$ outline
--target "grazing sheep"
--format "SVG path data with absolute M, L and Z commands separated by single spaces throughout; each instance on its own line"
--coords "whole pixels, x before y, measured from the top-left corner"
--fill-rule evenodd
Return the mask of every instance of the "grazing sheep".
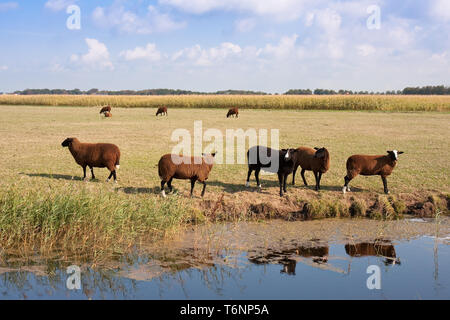
M 267 171 L 275 173 L 276 172 L 278 176 L 280 191 L 280 196 L 283 196 L 283 191 L 287 193 L 286 184 L 288 175 L 293 172 L 295 163 L 297 162 L 298 150 L 294 149 L 287 149 L 277 150 L 261 146 L 254 146 L 249 149 L 247 153 L 248 165 L 248 173 L 246 182 L 246 186 L 248 187 L 250 178 L 252 171 L 255 171 L 255 176 L 259 190 L 261 187 L 259 180 L 259 174 L 261 169 L 263 168 Z M 266 158 L 263 162 L 261 158 Z M 271 162 L 275 160 L 275 163 Z
M 384 191 L 387 195 L 389 192 L 386 177 L 390 175 L 395 167 L 398 159 L 398 155 L 405 153 L 394 150 L 392 151 L 387 151 L 388 155 L 380 155 L 376 156 L 366 155 L 354 155 L 348 158 L 346 165 L 347 169 L 347 174 L 344 179 L 345 180 L 345 184 L 342 190 L 344 194 L 348 191 L 350 191 L 349 182 L 358 175 L 370 176 L 375 175 L 380 175 L 382 179 L 384 187 Z
M 115 182 L 117 182 L 116 171 L 120 166 L 120 150 L 115 144 L 99 143 L 94 144 L 92 143 L 82 143 L 76 138 L 67 138 L 62 143 L 62 147 L 68 147 L 77 164 L 79 164 L 83 169 L 84 174 L 83 179 L 86 179 L 86 169 L 87 165 L 91 169 L 92 179 L 95 179 L 93 168 L 96 167 L 102 168 L 106 167 L 111 172 L 107 180 L 108 182 L 113 176 Z
M 159 107 L 156 113 L 156 116 L 160 115 L 159 114 L 168 116 L 167 109 L 167 107 Z
M 228 118 L 234 115 L 237 118 L 239 114 L 239 111 L 237 107 L 236 107 L 229 109 L 229 110 L 227 114 L 227 118 Z
M 298 153 L 297 160 L 294 166 L 292 184 L 295 185 L 295 175 L 299 165 L 302 168 L 301 175 L 305 186 L 308 186 L 307 182 L 305 178 L 305 171 L 313 171 L 316 183 L 316 191 L 320 190 L 320 183 L 322 175 L 327 172 L 330 166 L 330 158 L 328 150 L 325 148 L 316 148 L 300 147 L 297 149 Z
M 112 117 L 112 114 L 109 112 L 104 112 L 104 116 L 107 117 Z
M 100 114 L 103 113 L 107 112 L 111 112 L 111 108 L 110 105 L 106 105 L 108 106 L 104 107 L 100 110 Z
M 191 181 L 191 187 L 190 196 L 192 197 L 195 184 L 197 180 L 203 184 L 203 187 L 201 195 L 203 198 L 206 188 L 206 181 L 211 170 L 212 170 L 215 154 L 215 153 L 208 155 L 203 154 L 202 157 L 193 157 L 171 154 L 167 154 L 161 157 L 158 164 L 158 173 L 161 180 L 161 193 L 164 198 L 166 195 L 164 189 L 165 182 L 168 186 L 171 193 L 173 189 L 171 184 L 173 179 L 182 179 Z

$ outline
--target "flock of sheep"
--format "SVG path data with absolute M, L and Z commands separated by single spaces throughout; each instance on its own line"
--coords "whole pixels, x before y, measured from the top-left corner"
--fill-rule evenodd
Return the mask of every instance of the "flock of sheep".
M 285 149 L 277 150 L 262 146 L 254 146 L 247 151 L 248 167 L 248 173 L 246 183 L 248 188 L 251 174 L 254 170 L 258 188 L 261 188 L 259 174 L 261 169 L 272 172 L 277 173 L 281 197 L 287 190 L 286 186 L 288 175 L 293 174 L 292 184 L 295 185 L 295 175 L 299 165 L 302 169 L 301 174 L 305 186 L 308 185 L 305 176 L 305 171 L 313 171 L 316 183 L 315 190 L 320 190 L 320 182 L 323 174 L 329 170 L 330 164 L 330 154 L 326 148 L 316 148 L 300 147 L 296 149 Z M 158 173 L 161 180 L 161 195 L 166 198 L 164 188 L 166 183 L 171 193 L 173 189 L 172 184 L 173 179 L 191 180 L 191 197 L 196 181 L 202 182 L 203 186 L 201 196 L 204 196 L 206 188 L 206 181 L 213 166 L 215 153 L 211 154 L 204 154 L 200 157 L 166 154 L 161 157 L 158 163 Z M 105 143 L 82 143 L 76 138 L 67 138 L 62 143 L 62 147 L 68 147 L 77 164 L 83 168 L 84 175 L 83 179 L 86 179 L 86 168 L 90 167 L 92 179 L 95 179 L 93 167 L 107 168 L 110 172 L 107 182 L 113 177 L 115 182 L 117 182 L 116 170 L 120 168 L 120 150 L 116 145 Z M 391 174 L 398 161 L 398 155 L 403 154 L 400 150 L 387 151 L 387 155 L 352 155 L 346 162 L 347 174 L 344 178 L 345 183 L 342 190 L 344 194 L 350 190 L 348 183 L 358 175 L 370 176 L 377 175 L 381 176 L 385 194 L 389 193 L 386 177 Z M 227 117 L 234 115 L 238 117 L 239 112 L 237 108 L 232 108 L 227 112 Z M 100 113 L 111 116 L 111 107 L 107 106 L 101 109 Z M 156 116 L 165 114 L 167 117 L 167 107 L 159 107 Z

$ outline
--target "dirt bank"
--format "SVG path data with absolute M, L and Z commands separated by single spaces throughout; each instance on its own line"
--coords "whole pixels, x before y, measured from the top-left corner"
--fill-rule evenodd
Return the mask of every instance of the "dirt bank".
M 336 191 L 332 192 L 325 191 L 318 193 L 312 190 L 291 189 L 286 196 L 280 198 L 275 187 L 260 191 L 250 188 L 249 190 L 230 194 L 230 193 L 211 194 L 202 199 L 196 199 L 195 203 L 202 212 L 211 220 L 225 221 L 241 219 L 245 216 L 251 216 L 257 219 L 262 218 L 280 218 L 286 220 L 308 220 L 318 218 L 343 217 L 364 217 L 378 219 L 395 219 L 400 218 L 404 215 L 413 215 L 419 217 L 433 217 L 437 214 L 448 215 L 450 207 L 450 199 L 449 195 L 434 191 L 429 191 L 388 195 L 376 193 L 358 192 L 352 192 L 344 195 Z

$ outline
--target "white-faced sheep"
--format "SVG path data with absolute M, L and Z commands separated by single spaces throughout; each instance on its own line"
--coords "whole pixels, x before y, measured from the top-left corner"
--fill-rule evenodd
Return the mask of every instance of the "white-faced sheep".
M 322 175 L 328 171 L 330 166 L 330 156 L 328 150 L 325 148 L 317 148 L 299 147 L 298 149 L 297 147 L 298 155 L 296 158 L 296 162 L 294 166 L 292 184 L 295 185 L 295 175 L 297 170 L 300 165 L 302 169 L 301 174 L 305 186 L 308 186 L 307 182 L 305 178 L 305 171 L 312 171 L 314 174 L 316 185 L 315 189 L 320 191 L 320 183 Z
M 193 191 L 196 181 L 202 182 L 203 186 L 201 196 L 204 196 L 206 188 L 206 181 L 213 166 L 215 153 L 205 155 L 204 153 L 202 157 L 196 157 L 171 154 L 167 154 L 161 157 L 158 164 L 158 173 L 161 180 L 161 193 L 164 198 L 165 196 L 164 186 L 167 182 L 170 192 L 172 192 L 172 180 L 175 179 L 191 180 L 191 188 L 190 195 L 193 196 Z
M 62 147 L 68 147 L 77 164 L 79 164 L 83 169 L 84 174 L 83 179 L 86 179 L 86 169 L 87 165 L 91 169 L 92 179 L 95 179 L 93 168 L 96 167 L 102 168 L 106 167 L 111 172 L 107 180 L 108 182 L 113 176 L 115 182 L 117 182 L 116 171 L 120 166 L 120 151 L 117 145 L 105 143 L 82 143 L 76 138 L 67 138 L 62 143 Z
M 258 188 L 262 188 L 259 181 L 259 173 L 263 167 L 265 171 L 277 173 L 279 182 L 280 192 L 280 196 L 283 196 L 283 191 L 287 192 L 286 184 L 287 182 L 287 176 L 293 172 L 298 152 L 296 149 L 286 149 L 278 150 L 269 148 L 262 146 L 254 146 L 249 149 L 247 153 L 248 165 L 248 173 L 246 182 L 246 186 L 248 187 L 250 178 L 252 171 L 255 171 L 255 176 Z
M 398 159 L 398 155 L 402 154 L 405 152 L 394 150 L 392 151 L 387 151 L 388 155 L 379 155 L 375 156 L 369 155 L 354 155 L 348 158 L 346 165 L 347 170 L 347 174 L 344 179 L 345 180 L 345 184 L 342 190 L 345 195 L 345 191 L 350 191 L 349 182 L 353 179 L 358 175 L 370 176 L 375 175 L 380 175 L 382 179 L 384 187 L 384 191 L 387 195 L 389 192 L 386 177 L 390 175 L 395 167 Z

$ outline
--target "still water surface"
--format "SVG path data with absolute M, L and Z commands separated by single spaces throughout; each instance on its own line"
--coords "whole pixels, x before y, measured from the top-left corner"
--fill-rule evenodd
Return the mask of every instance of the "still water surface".
M 179 247 L 170 254 L 140 254 L 121 257 L 109 266 L 92 268 L 88 263 L 81 267 L 81 290 L 69 290 L 66 285 L 67 275 L 66 268 L 71 262 L 55 260 L 18 266 L 12 262 L 0 264 L 0 299 L 450 299 L 450 250 L 448 234 L 445 227 L 437 237 L 425 233 L 403 239 L 401 234 L 395 239 L 370 238 L 370 234 L 365 237 L 359 237 L 344 235 L 296 241 L 293 234 L 280 245 L 266 244 L 257 246 L 247 245 L 245 250 L 227 247 L 212 254 L 201 249 L 187 246 Z M 368 290 L 366 282 L 370 274 L 366 273 L 369 265 L 377 265 L 381 271 L 381 289 Z M 239 234 L 253 232 L 233 229 L 239 239 Z M 332 223 L 329 228 L 337 230 Z M 221 236 L 230 236 L 222 231 Z M 278 225 L 274 230 L 280 230 Z

